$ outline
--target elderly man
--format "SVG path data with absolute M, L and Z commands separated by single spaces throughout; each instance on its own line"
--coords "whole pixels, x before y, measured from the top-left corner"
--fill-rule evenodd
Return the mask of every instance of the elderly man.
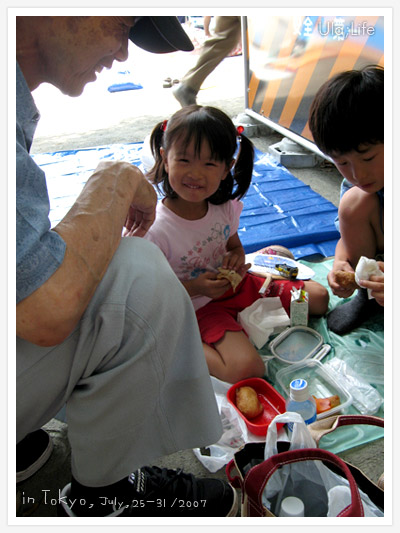
M 236 513 L 236 494 L 227 483 L 214 479 L 196 479 L 192 475 L 143 465 L 156 458 L 178 450 L 210 444 L 219 440 L 222 429 L 191 302 L 157 247 L 141 238 L 154 221 L 156 193 L 137 168 L 122 161 L 101 163 L 89 179 L 72 208 L 58 225 L 51 229 L 49 221 L 49 201 L 44 173 L 30 157 L 29 152 L 39 115 L 30 92 L 44 82 L 50 83 L 69 96 L 78 96 L 103 68 L 127 59 L 129 39 L 142 48 L 157 53 L 192 49 L 192 45 L 175 17 L 21 17 L 16 20 L 17 64 L 17 134 L 16 138 L 17 200 L 17 464 L 24 464 L 17 481 L 26 478 L 37 470 L 46 458 L 46 444 L 41 427 L 65 405 L 72 453 L 72 481 L 62 490 L 62 513 L 68 516 L 84 515 L 177 516 L 230 516 Z M 135 238 L 121 239 L 124 226 L 134 232 Z M 172 506 L 175 499 L 188 503 L 184 507 Z M 74 499 L 83 503 L 72 508 L 68 503 Z M 20 455 L 24 452 L 33 459 L 31 464 Z M 156 506 L 157 498 L 166 503 Z

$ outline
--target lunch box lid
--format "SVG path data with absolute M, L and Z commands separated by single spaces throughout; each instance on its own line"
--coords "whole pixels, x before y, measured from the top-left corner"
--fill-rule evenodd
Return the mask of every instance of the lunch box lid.
M 294 364 L 305 360 L 317 354 L 321 347 L 324 341 L 322 336 L 316 331 L 306 326 L 296 326 L 288 328 L 271 341 L 269 348 L 274 357 L 288 364 Z

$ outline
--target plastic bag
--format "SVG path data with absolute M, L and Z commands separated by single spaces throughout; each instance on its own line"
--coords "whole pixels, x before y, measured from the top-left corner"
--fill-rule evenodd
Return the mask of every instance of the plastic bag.
M 328 516 L 329 510 L 329 502 L 328 495 L 330 490 L 338 486 L 348 486 L 347 480 L 334 473 L 320 461 L 302 461 L 282 466 L 270 478 L 263 492 L 263 504 L 274 514 L 278 517 L 282 500 L 289 496 L 294 496 L 299 498 L 303 501 L 305 509 L 305 516 L 313 517 Z M 278 437 L 276 423 L 293 423 L 293 431 L 291 435 L 289 449 L 315 448 L 316 444 L 300 414 L 292 412 L 287 412 L 276 416 L 269 426 L 266 441 L 264 458 L 266 459 L 278 453 Z M 363 502 L 368 508 L 368 514 L 372 512 L 374 516 L 383 516 L 382 512 L 373 504 L 368 496 L 360 491 Z
M 223 434 L 218 442 L 206 448 L 207 454 L 202 453 L 200 448 L 193 449 L 194 454 L 203 465 L 211 472 L 216 472 L 223 467 L 233 458 L 235 453 L 245 444 L 249 442 L 260 442 L 264 441 L 264 437 L 259 437 L 250 433 L 244 421 L 233 407 L 227 400 L 227 391 L 232 385 L 211 376 L 211 379 L 223 427 Z
M 305 461 L 283 466 L 278 469 L 270 478 L 264 490 L 263 497 L 263 504 L 278 516 L 282 500 L 289 496 L 301 497 L 305 507 L 305 516 L 326 516 L 328 511 L 328 502 L 326 486 L 330 484 L 326 479 L 330 471 L 319 462 L 313 461 Z M 277 443 L 278 441 L 276 423 L 293 423 L 289 450 L 304 448 L 315 448 L 316 444 L 308 430 L 304 421 L 299 413 L 287 412 L 274 418 L 268 429 L 264 456 L 265 460 L 278 452 Z
M 336 486 L 328 491 L 328 517 L 337 517 L 341 511 L 351 503 L 351 499 L 350 488 L 347 486 Z M 365 495 L 360 491 L 361 499 L 364 511 L 364 516 L 367 517 L 384 516 L 384 513 L 373 504 L 370 500 L 366 500 Z
M 380 408 L 384 401 L 384 400 L 378 391 L 371 385 L 357 374 L 346 362 L 335 356 L 334 358 L 325 363 L 334 374 L 338 382 L 346 389 L 350 391 L 353 398 L 353 406 L 362 414 L 375 414 Z

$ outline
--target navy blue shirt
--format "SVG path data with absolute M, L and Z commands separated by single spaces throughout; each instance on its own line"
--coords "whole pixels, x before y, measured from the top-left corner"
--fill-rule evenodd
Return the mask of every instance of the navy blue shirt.
M 62 238 L 55 232 L 51 230 L 49 218 L 50 205 L 44 172 L 34 162 L 29 154 L 34 135 L 40 116 L 28 86 L 17 62 L 16 69 L 16 297 L 17 303 L 28 296 L 46 282 L 62 263 L 64 257 L 66 245 Z

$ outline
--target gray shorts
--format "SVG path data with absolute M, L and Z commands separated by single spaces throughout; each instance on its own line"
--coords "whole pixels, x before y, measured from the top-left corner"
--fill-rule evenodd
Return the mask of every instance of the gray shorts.
M 72 474 L 82 484 L 100 486 L 116 482 L 137 468 L 159 457 L 176 451 L 215 443 L 221 436 L 222 428 L 192 304 L 189 297 L 158 248 L 148 240 L 124 237 L 105 275 L 77 328 L 62 344 L 46 349 L 16 338 L 17 370 L 16 411 L 17 415 L 17 442 L 30 432 L 44 425 L 65 405 L 72 456 Z

